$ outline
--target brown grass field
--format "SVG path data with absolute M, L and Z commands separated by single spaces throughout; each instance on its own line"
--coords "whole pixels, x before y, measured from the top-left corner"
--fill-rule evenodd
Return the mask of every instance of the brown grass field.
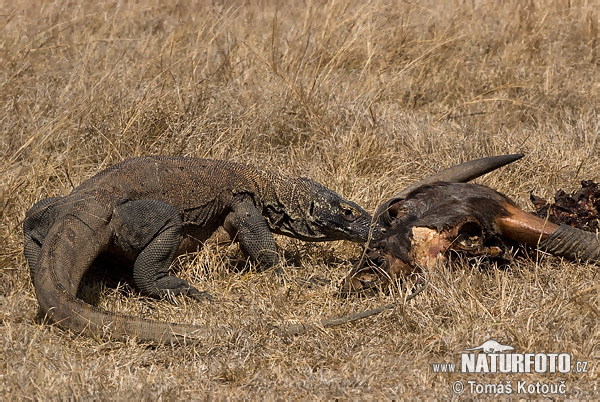
M 525 158 L 477 181 L 507 194 L 530 211 L 529 191 L 550 199 L 557 189 L 574 190 L 582 179 L 600 180 L 599 2 L 591 0 L 523 1 L 308 1 L 296 6 L 282 1 L 213 2 L 159 1 L 1 1 L 0 6 L 0 211 L 0 399 L 203 399 L 210 398 L 289 399 L 452 398 L 455 380 L 468 385 L 461 397 L 494 397 L 494 393 L 470 393 L 468 381 L 495 385 L 510 380 L 516 397 L 598 399 L 600 287 L 597 265 L 571 263 L 545 254 L 517 260 L 508 269 L 479 263 L 458 263 L 427 275 L 428 289 L 407 304 L 368 319 L 291 338 L 280 338 L 272 328 L 278 324 L 320 320 L 378 306 L 403 298 L 402 292 L 343 298 L 335 296 L 339 281 L 361 255 L 361 245 L 343 242 L 313 244 L 277 237 L 286 258 L 284 274 L 237 271 L 232 267 L 242 258 L 235 246 L 209 245 L 175 263 L 178 274 L 215 297 L 214 305 L 178 298 L 174 302 L 143 299 L 126 283 L 92 282 L 89 286 L 103 308 L 161 320 L 222 325 L 236 329 L 229 338 L 211 337 L 201 344 L 157 346 L 82 337 L 41 322 L 37 317 L 37 302 L 22 250 L 22 222 L 27 208 L 43 197 L 66 194 L 91 175 L 131 155 L 166 154 L 228 159 L 317 180 L 372 212 L 378 203 L 419 178 L 462 161 L 488 155 L 523 152 Z M 587 373 L 458 374 L 434 373 L 433 363 L 460 363 L 460 353 L 491 338 L 514 347 L 518 353 L 570 353 L 573 362 L 587 362 Z M 566 385 L 566 394 L 516 394 L 517 382 Z M 301 284 L 306 277 L 322 279 L 309 287 Z

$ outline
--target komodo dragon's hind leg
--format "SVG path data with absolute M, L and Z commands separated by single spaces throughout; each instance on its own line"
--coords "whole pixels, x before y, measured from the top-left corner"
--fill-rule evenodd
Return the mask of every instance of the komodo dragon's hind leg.
M 185 295 L 197 299 L 205 298 L 212 299 L 209 294 L 201 292 L 189 284 L 186 280 L 169 275 L 168 271 L 177 251 L 182 236 L 182 222 L 178 211 L 170 205 L 156 200 L 138 200 L 128 202 L 116 208 L 112 222 L 117 245 L 126 251 L 133 252 L 139 251 L 135 260 L 133 270 L 133 281 L 142 294 L 159 299 L 168 295 Z

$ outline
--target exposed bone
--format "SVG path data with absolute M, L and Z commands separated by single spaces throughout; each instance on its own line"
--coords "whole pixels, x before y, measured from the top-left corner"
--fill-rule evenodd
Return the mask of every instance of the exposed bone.
M 520 242 L 573 260 L 580 259 L 589 261 L 600 260 L 600 238 L 595 234 L 572 228 L 560 226 L 522 210 L 507 197 L 489 188 L 475 184 L 457 183 L 436 183 L 415 189 L 404 198 L 390 205 L 390 216 L 393 220 L 384 234 L 369 244 L 366 261 L 352 270 L 342 284 L 342 291 L 359 291 L 381 287 L 407 275 L 426 269 L 431 270 L 448 259 L 449 253 L 496 258 L 506 261 L 512 259 L 509 242 Z
M 393 220 L 383 235 L 373 241 L 369 246 L 366 261 L 353 269 L 343 283 L 341 291 L 351 291 L 375 288 L 423 269 L 434 269 L 438 264 L 446 262 L 449 252 L 455 252 L 471 256 L 486 256 L 500 259 L 507 253 L 494 218 L 510 216 L 506 208 L 514 205 L 510 199 L 491 189 L 480 185 L 460 183 L 436 183 L 422 187 L 409 193 L 407 197 L 392 204 L 391 208 Z
M 438 263 L 444 263 L 446 260 L 445 253 L 450 245 L 449 239 L 436 230 L 426 227 L 413 227 L 412 230 L 411 249 L 410 254 L 413 264 L 421 268 L 433 269 Z
M 505 155 L 480 159 L 452 167 L 409 186 L 378 207 L 375 216 L 383 230 L 367 247 L 366 258 L 353 268 L 342 283 L 342 292 L 360 291 L 379 287 L 423 269 L 434 269 L 437 264 L 446 262 L 450 251 L 470 256 L 485 256 L 509 261 L 512 257 L 510 242 L 524 243 L 532 247 L 573 260 L 600 261 L 600 235 L 557 224 L 524 211 L 507 197 L 487 187 L 463 183 L 519 158 L 523 155 Z M 558 191 L 556 205 L 549 206 L 568 218 L 586 216 L 595 223 L 600 222 L 598 215 L 600 190 L 594 182 L 583 181 L 581 190 L 571 196 Z M 538 209 L 546 205 L 536 198 Z M 571 210 L 565 210 L 565 205 L 573 205 Z

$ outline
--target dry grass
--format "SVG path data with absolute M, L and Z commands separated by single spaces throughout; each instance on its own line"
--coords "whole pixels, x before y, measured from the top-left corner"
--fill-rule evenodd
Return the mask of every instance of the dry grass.
M 348 243 L 309 244 L 278 238 L 289 259 L 283 275 L 237 273 L 230 269 L 235 250 L 212 247 L 181 261 L 181 274 L 218 299 L 214 305 L 177 300 L 177 304 L 140 299 L 126 288 L 103 288 L 99 303 L 107 309 L 184 322 L 220 323 L 244 330 L 235 336 L 192 347 L 158 347 L 81 338 L 35 321 L 37 304 L 23 255 L 21 225 L 26 209 L 42 197 L 64 194 L 96 172 L 130 155 L 169 154 L 232 159 L 315 179 L 371 210 L 385 197 L 426 174 L 467 159 L 499 153 L 526 152 L 525 160 L 481 180 L 528 206 L 528 191 L 549 197 L 557 188 L 574 189 L 581 179 L 600 180 L 598 10 L 593 1 L 462 1 L 376 2 L 318 1 L 295 7 L 274 0 L 188 6 L 167 2 L 28 1 L 0 2 L 0 118 L 2 241 L 0 260 L 0 399 L 117 398 L 162 399 L 218 397 L 281 398 L 394 397 L 452 397 L 451 384 L 458 379 L 495 383 L 503 380 L 554 383 L 565 379 L 570 398 L 598 398 L 599 314 L 598 267 L 564 262 L 554 258 L 518 262 L 509 269 L 460 265 L 431 276 L 429 289 L 408 305 L 359 323 L 288 339 L 274 337 L 269 325 L 334 316 L 391 302 L 397 295 L 342 299 L 333 296 L 336 284 L 360 254 L 359 246 Z M 458 361 L 461 349 L 479 344 L 492 337 L 522 352 L 568 352 L 576 360 L 589 361 L 588 374 L 534 375 L 434 374 L 431 363 Z M 295 280 L 312 276 L 330 279 L 332 284 L 302 288 Z

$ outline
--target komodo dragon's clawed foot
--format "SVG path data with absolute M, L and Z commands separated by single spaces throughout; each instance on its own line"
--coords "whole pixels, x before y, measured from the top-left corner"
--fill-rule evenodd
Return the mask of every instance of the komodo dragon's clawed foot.
M 299 278 L 295 279 L 295 281 L 299 286 L 307 288 L 312 288 L 316 286 L 323 286 L 331 284 L 331 280 L 329 279 L 316 276 L 311 276 L 307 278 Z
M 189 284 L 189 282 L 183 279 L 172 276 L 166 276 L 155 281 L 156 287 L 155 291 L 150 293 L 149 296 L 157 298 L 163 298 L 171 296 L 178 296 L 182 295 L 198 300 L 207 300 L 213 303 L 213 297 L 208 293 L 200 291 Z
M 191 287 L 187 295 L 189 297 L 199 301 L 202 300 L 207 300 L 211 303 L 214 303 L 214 299 L 212 295 L 208 293 L 201 291 L 198 290 L 192 287 Z

